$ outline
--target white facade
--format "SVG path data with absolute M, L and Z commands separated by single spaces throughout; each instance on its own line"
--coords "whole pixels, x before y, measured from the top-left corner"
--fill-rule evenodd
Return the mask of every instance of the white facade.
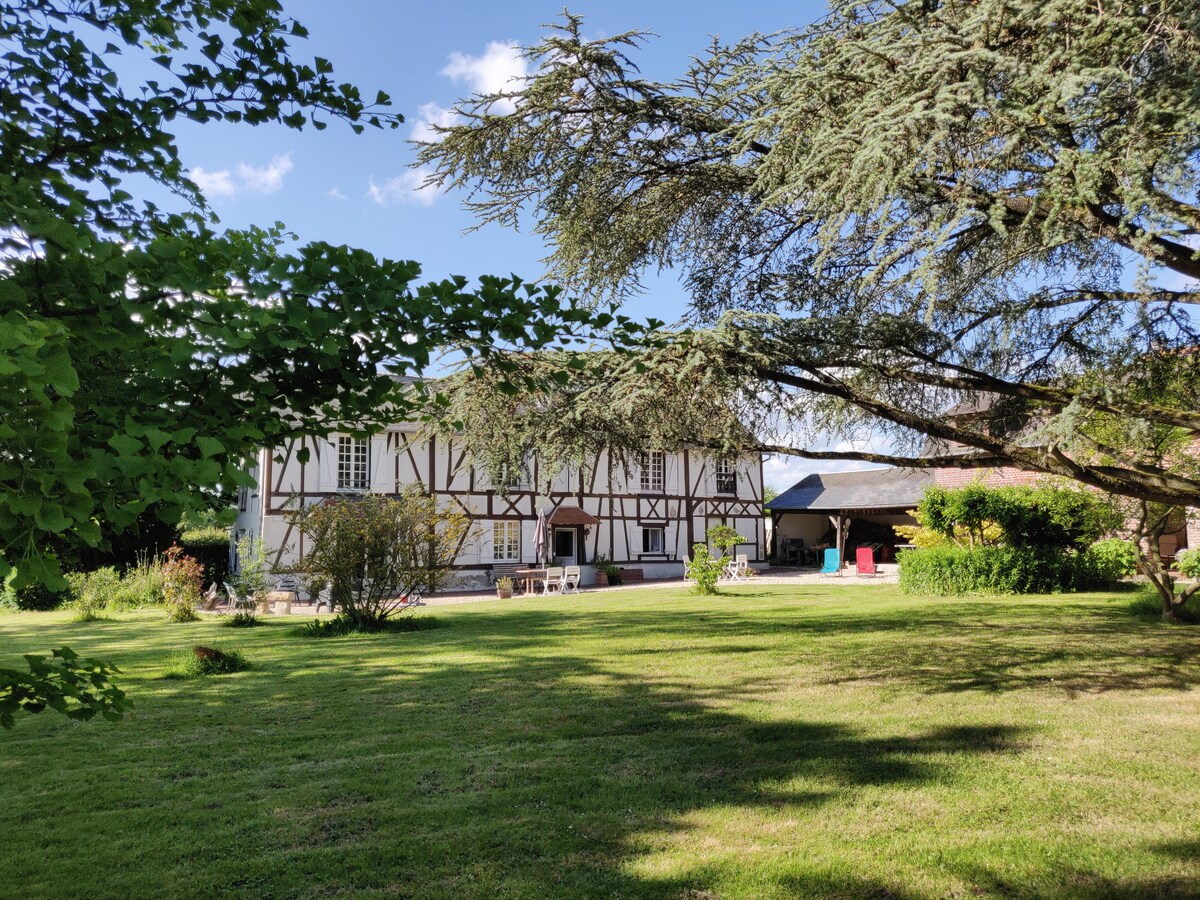
M 749 539 L 735 551 L 748 554 L 752 563 L 765 564 L 761 457 L 753 454 L 726 461 L 697 450 L 647 454 L 629 475 L 602 456 L 588 466 L 566 468 L 553 476 L 548 493 L 535 493 L 528 484 L 514 484 L 505 494 L 493 488 L 480 471 L 466 462 L 466 450 L 452 441 L 420 440 L 411 426 L 400 425 L 361 441 L 345 436 L 297 440 L 278 450 L 262 452 L 253 470 L 259 488 L 241 493 L 234 536 L 262 537 L 276 571 L 292 568 L 305 553 L 304 538 L 288 521 L 288 510 L 332 497 L 368 492 L 394 494 L 414 484 L 435 495 L 443 506 L 469 514 L 473 524 L 457 558 L 461 584 L 484 584 L 494 564 L 535 563 L 534 531 L 539 511 L 570 520 L 575 507 L 599 521 L 595 524 L 551 524 L 553 555 L 585 566 L 585 581 L 589 580 L 588 565 L 600 554 L 627 568 L 641 568 L 647 578 L 681 576 L 683 559 L 694 543 L 705 541 L 708 527 L 725 523 Z M 545 478 L 534 459 L 531 483 L 544 486 Z M 302 464 L 297 456 L 307 447 L 309 460 Z

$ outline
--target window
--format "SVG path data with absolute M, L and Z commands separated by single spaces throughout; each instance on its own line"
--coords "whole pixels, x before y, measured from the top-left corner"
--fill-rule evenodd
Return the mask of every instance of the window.
M 715 489 L 717 493 L 726 494 L 737 494 L 737 486 L 736 460 L 729 458 L 717 459 L 715 466 Z
M 661 451 L 650 451 L 641 453 L 640 490 L 645 491 L 661 492 L 664 488 L 665 453 Z
M 523 491 L 528 489 L 528 484 L 523 467 L 518 467 L 514 471 L 510 472 L 506 464 L 503 471 L 503 476 L 506 489 L 512 491 Z
M 243 486 L 238 488 L 238 511 L 243 512 L 248 511 L 248 496 L 249 492 L 247 487 Z
M 493 561 L 520 561 L 520 523 L 515 521 L 495 521 L 493 525 Z
M 368 449 L 368 442 L 366 438 L 355 438 L 341 435 L 338 439 L 338 455 L 337 486 L 339 490 L 365 491 L 369 488 Z
M 643 527 L 642 532 L 642 552 L 648 554 L 660 554 L 664 553 L 665 541 L 665 529 L 661 526 L 654 527 Z

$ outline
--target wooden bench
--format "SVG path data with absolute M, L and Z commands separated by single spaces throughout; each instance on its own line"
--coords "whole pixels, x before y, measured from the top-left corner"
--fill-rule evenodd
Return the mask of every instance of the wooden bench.
M 520 569 L 528 568 L 528 564 L 518 563 L 501 563 L 492 565 L 490 577 L 493 585 L 502 577 L 507 577 L 512 579 L 514 583 L 514 590 L 520 587 L 523 582 L 522 578 L 517 576 L 516 572 Z

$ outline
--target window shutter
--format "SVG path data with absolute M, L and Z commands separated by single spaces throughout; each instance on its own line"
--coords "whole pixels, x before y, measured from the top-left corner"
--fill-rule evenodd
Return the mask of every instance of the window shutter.
M 392 465 L 393 453 L 389 448 L 389 439 L 387 433 L 372 437 L 369 441 L 368 459 L 370 488 L 373 492 L 382 493 L 392 493 L 395 489 L 394 466 Z
M 337 459 L 338 449 L 335 437 L 332 442 L 327 439 L 314 441 L 314 452 L 318 457 L 318 487 L 321 492 L 331 492 L 337 490 Z
M 479 545 L 481 562 L 494 562 L 494 522 L 485 520 L 482 524 Z

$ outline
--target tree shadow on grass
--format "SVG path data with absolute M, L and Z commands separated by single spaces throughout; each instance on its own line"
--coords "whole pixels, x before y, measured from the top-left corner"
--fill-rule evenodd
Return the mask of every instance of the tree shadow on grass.
M 603 611 L 556 616 L 552 613 L 510 613 L 505 617 L 472 616 L 473 637 L 484 646 L 513 651 L 544 641 L 549 634 L 561 637 L 602 631 L 633 642 L 629 655 L 660 655 L 695 651 L 716 656 L 762 652 L 787 653 L 813 649 L 820 641 L 831 674 L 820 683 L 831 685 L 890 682 L 929 693 L 988 692 L 1039 689 L 1074 696 L 1111 692 L 1162 689 L 1184 691 L 1200 685 L 1200 644 L 1190 629 L 1144 625 L 1112 605 L 1088 609 L 1086 614 L 1058 617 L 1039 606 L 999 606 L 993 601 L 963 602 L 953 607 L 917 608 L 883 616 L 847 609 L 825 612 L 805 611 L 792 620 L 760 616 L 743 609 L 708 610 L 684 616 L 668 611 L 623 610 L 619 616 Z M 839 641 L 854 642 L 856 652 L 838 654 Z M 521 627 L 512 629 L 514 615 Z
M 631 865 L 662 844 L 688 840 L 690 817 L 718 809 L 752 817 L 767 812 L 800 816 L 831 802 L 846 802 L 865 788 L 949 783 L 968 758 L 1019 752 L 1026 735 L 1011 725 L 988 723 L 933 727 L 914 733 L 883 735 L 836 722 L 753 719 L 715 708 L 685 684 L 612 673 L 580 657 L 534 658 L 515 654 L 501 660 L 438 669 L 364 684 L 351 694 L 334 678 L 315 674 L 259 702 L 270 708 L 293 706 L 304 696 L 328 697 L 331 702 L 307 705 L 304 735 L 255 735 L 270 711 L 243 710 L 254 727 L 240 727 L 230 768 L 246 778 L 249 797 L 274 813 L 243 828 L 241 835 L 264 856 L 249 855 L 235 877 L 207 886 L 220 892 L 275 885 L 282 871 L 315 892 L 347 890 L 346 859 L 371 860 L 368 872 L 354 864 L 354 889 L 423 896 L 688 896 L 719 889 L 719 876 L 680 865 L 681 875 L 661 877 L 637 874 Z M 902 890 L 845 873 L 827 876 L 848 886 L 844 896 L 902 896 Z M 260 782 L 264 768 L 279 771 L 268 791 Z M 318 771 L 296 762 L 314 759 L 322 760 Z

